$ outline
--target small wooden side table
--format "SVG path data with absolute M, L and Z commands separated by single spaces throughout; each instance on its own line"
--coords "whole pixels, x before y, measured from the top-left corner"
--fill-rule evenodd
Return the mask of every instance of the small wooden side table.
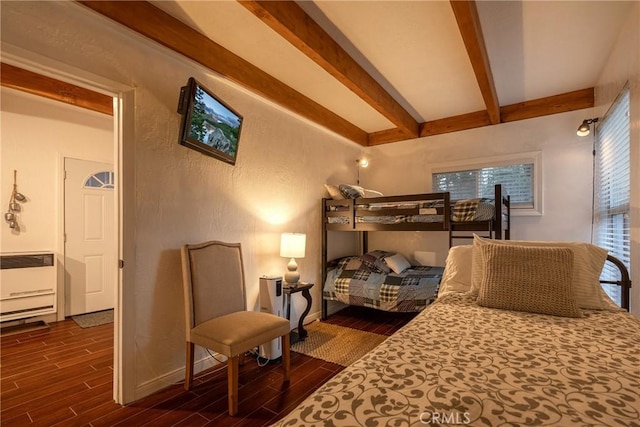
M 291 298 L 293 294 L 301 292 L 307 303 L 305 310 L 301 315 L 298 324 L 297 332 L 291 331 L 291 342 L 292 344 L 299 341 L 305 340 L 308 334 L 308 332 L 303 328 L 305 318 L 309 312 L 311 307 L 312 301 L 310 290 L 314 285 L 313 283 L 300 282 L 294 285 L 291 285 L 285 282 L 283 286 L 283 289 L 286 300 L 286 318 L 290 320 L 291 302 Z

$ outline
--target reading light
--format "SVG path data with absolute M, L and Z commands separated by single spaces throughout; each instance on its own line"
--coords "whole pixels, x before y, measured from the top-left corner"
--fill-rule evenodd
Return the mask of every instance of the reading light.
M 356 162 L 358 166 L 357 171 L 357 185 L 360 185 L 360 168 L 364 168 L 368 167 L 369 163 L 367 159 L 365 158 L 360 159 L 356 160 Z
M 297 265 L 295 258 L 305 258 L 305 251 L 306 235 L 301 233 L 282 233 L 281 237 L 280 256 L 282 257 L 291 258 L 287 266 L 288 271 L 285 275 L 285 281 L 290 284 L 295 284 L 299 281 L 300 275 L 297 269 Z
M 598 118 L 593 118 L 591 119 L 587 119 L 583 120 L 582 124 L 578 127 L 577 131 L 577 135 L 580 136 L 586 136 L 590 134 L 590 125 L 598 122 Z

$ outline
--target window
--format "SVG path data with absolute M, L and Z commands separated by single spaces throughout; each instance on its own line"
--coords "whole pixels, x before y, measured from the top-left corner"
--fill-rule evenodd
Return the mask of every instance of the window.
M 98 172 L 90 176 L 85 182 L 84 187 L 87 188 L 112 189 L 114 189 L 114 173 L 110 171 L 106 171 L 102 172 Z
M 595 151 L 593 233 L 592 239 L 595 244 L 608 250 L 610 254 L 620 259 L 626 267 L 630 268 L 630 131 L 629 104 L 630 92 L 627 84 L 598 126 L 595 134 L 594 151 Z M 621 304 L 621 297 L 620 288 L 615 285 L 603 285 L 606 292 L 616 303 Z M 618 280 L 617 269 L 607 264 L 600 278 L 604 280 Z
M 510 196 L 515 215 L 518 209 L 520 214 L 529 213 L 541 213 L 538 181 L 540 177 L 540 153 L 526 153 L 518 156 L 506 156 L 489 159 L 473 164 L 452 164 L 438 166 L 432 170 L 432 192 L 450 192 L 452 200 L 481 197 L 492 198 L 494 194 L 494 186 L 502 183 L 504 191 Z

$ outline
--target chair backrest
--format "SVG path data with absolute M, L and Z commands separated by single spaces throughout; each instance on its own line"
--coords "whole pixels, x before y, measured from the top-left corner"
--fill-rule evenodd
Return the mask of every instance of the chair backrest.
M 211 241 L 203 243 L 183 246 L 181 250 L 187 333 L 194 327 L 203 322 L 230 313 L 246 310 L 245 281 L 240 243 L 227 243 L 216 241 Z

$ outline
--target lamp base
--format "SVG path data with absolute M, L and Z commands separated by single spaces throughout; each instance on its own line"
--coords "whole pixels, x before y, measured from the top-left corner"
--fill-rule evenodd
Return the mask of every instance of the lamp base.
M 293 285 L 298 283 L 300 278 L 300 274 L 296 271 L 297 272 L 286 272 L 284 278 L 286 283 L 291 284 Z
M 291 258 L 287 266 L 288 270 L 288 271 L 284 276 L 285 282 L 291 284 L 297 284 L 300 278 L 300 274 L 297 270 L 297 264 L 294 258 Z

